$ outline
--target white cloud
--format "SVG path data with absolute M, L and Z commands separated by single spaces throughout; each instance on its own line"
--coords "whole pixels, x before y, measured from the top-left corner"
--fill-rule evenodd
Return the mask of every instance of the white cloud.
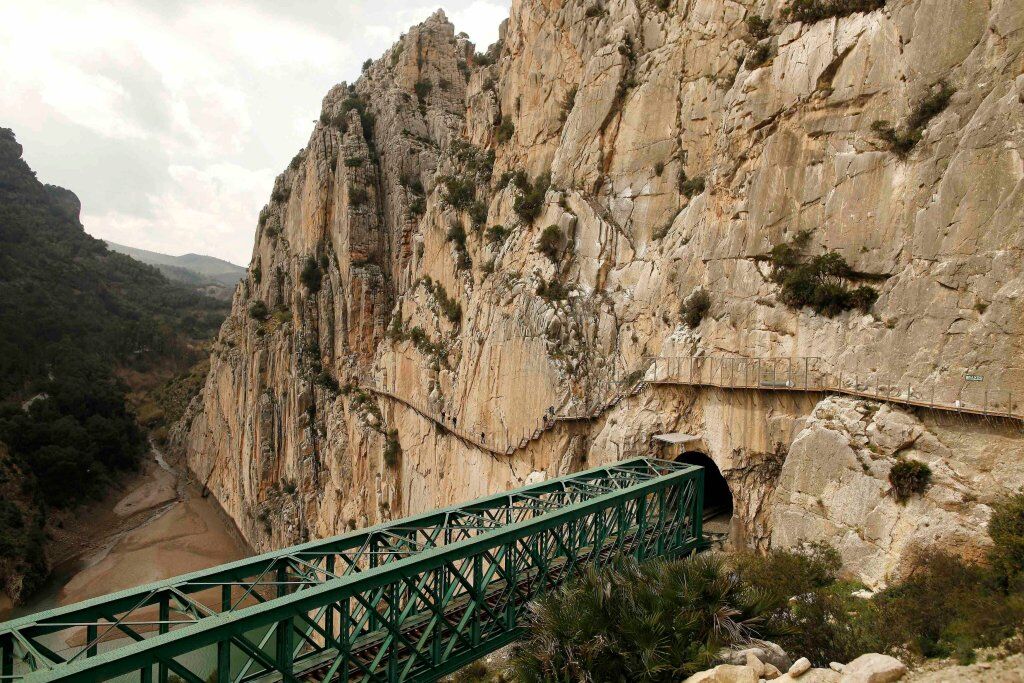
M 357 77 L 363 59 L 377 56 L 414 23 L 422 21 L 441 5 L 455 25 L 482 47 L 494 41 L 510 0 L 350 0 L 343 3 L 277 3 L 266 0 L 181 0 L 172 4 L 163 0 L 38 0 L 0 3 L 0 111 L 25 148 L 25 156 L 43 181 L 63 185 L 79 194 L 88 231 L 115 241 L 174 253 L 203 252 L 248 262 L 258 212 L 269 196 L 274 176 L 307 140 L 323 96 L 332 84 Z
M 499 24 L 508 16 L 508 5 L 484 0 L 474 0 L 465 8 L 455 11 L 449 18 L 455 26 L 457 31 L 465 31 L 481 50 L 497 40 Z
M 84 213 L 82 219 L 87 231 L 96 236 L 116 242 L 166 253 L 179 254 L 187 251 L 217 254 L 236 263 L 247 264 L 251 254 L 251 235 L 235 228 L 240 225 L 250 228 L 255 225 L 259 209 L 276 174 L 272 169 L 251 170 L 232 164 L 215 164 L 204 168 L 180 165 L 170 166 L 171 185 L 165 192 L 149 198 L 154 212 L 148 217 L 113 211 L 98 214 Z

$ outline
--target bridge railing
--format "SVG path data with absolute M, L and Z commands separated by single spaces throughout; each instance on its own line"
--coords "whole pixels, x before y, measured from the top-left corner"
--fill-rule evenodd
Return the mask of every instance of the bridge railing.
M 836 393 L 883 401 L 949 411 L 997 417 L 1024 419 L 1024 414 L 1013 392 L 966 379 L 971 376 L 966 374 L 940 381 L 901 382 L 889 380 L 884 374 L 852 372 L 832 369 L 819 357 L 759 358 L 695 356 L 691 357 L 651 357 L 646 381 L 659 384 L 678 384 L 783 391 L 808 391 Z
M 657 556 L 677 557 L 697 547 L 702 535 L 703 469 L 641 457 L 323 541 L 319 541 L 0 624 L 0 675 L 3 681 L 166 681 L 172 675 L 190 683 L 269 680 L 431 680 L 515 639 L 528 601 L 588 567 L 605 564 L 626 553 L 641 559 Z

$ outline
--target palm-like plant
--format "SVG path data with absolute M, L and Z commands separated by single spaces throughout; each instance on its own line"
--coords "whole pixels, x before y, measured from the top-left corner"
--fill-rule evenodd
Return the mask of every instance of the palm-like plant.
M 629 558 L 602 570 L 589 569 L 579 578 L 532 604 L 527 636 L 513 655 L 513 666 L 521 681 L 671 681 L 709 666 L 720 648 L 772 635 L 768 616 L 780 606 L 780 600 L 749 587 L 716 556 L 706 554 L 675 562 L 655 561 L 641 565 Z

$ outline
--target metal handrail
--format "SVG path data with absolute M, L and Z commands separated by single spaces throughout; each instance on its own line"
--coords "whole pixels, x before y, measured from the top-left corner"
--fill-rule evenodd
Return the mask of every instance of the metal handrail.
M 821 392 L 846 395 L 887 402 L 965 414 L 1024 420 L 1024 412 L 1019 411 L 1012 391 L 972 385 L 965 380 L 957 387 L 953 383 L 925 382 L 900 384 L 885 382 L 877 373 L 865 374 L 831 369 L 821 357 L 758 357 L 682 356 L 678 357 L 651 357 L 650 376 L 644 379 L 652 384 L 677 384 L 777 391 Z

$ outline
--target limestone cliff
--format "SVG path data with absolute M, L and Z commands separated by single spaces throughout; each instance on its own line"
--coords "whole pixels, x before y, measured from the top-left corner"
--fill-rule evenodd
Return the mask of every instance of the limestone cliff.
M 261 213 L 252 262 L 217 343 L 204 392 L 178 430 L 189 462 L 255 546 L 268 547 L 325 535 L 645 450 L 652 433 L 693 432 L 728 478 L 736 502 L 736 536 L 759 546 L 792 540 L 773 527 L 817 505 L 795 495 L 787 452 L 809 457 L 807 420 L 821 396 L 654 386 L 623 396 L 629 374 L 649 355 L 815 356 L 877 384 L 961 383 L 965 371 L 982 373 L 1004 390 L 1024 393 L 1021 369 L 1024 187 L 1024 11 L 1016 0 L 892 0 L 876 11 L 800 22 L 779 2 L 744 0 L 515 0 L 499 42 L 481 54 L 439 12 L 408 33 L 354 82 L 330 90 L 308 144 L 276 180 L 271 200 Z M 774 246 L 799 240 L 808 254 L 837 253 L 850 265 L 843 278 L 877 288 L 874 304 L 828 315 L 785 304 L 769 258 Z M 928 425 L 936 443 L 955 433 L 990 453 L 1001 476 L 965 478 L 958 484 L 982 500 L 1024 483 L 1024 449 L 1013 427 Z M 684 324 L 679 306 L 701 288 L 711 296 L 708 314 Z M 551 407 L 558 413 L 592 416 L 535 432 Z M 922 104 L 951 89 L 952 97 L 921 119 Z M 881 485 L 863 488 L 864 506 L 883 493 Z M 964 523 L 976 529 L 985 516 L 971 508 Z M 785 508 L 773 492 L 782 476 Z

